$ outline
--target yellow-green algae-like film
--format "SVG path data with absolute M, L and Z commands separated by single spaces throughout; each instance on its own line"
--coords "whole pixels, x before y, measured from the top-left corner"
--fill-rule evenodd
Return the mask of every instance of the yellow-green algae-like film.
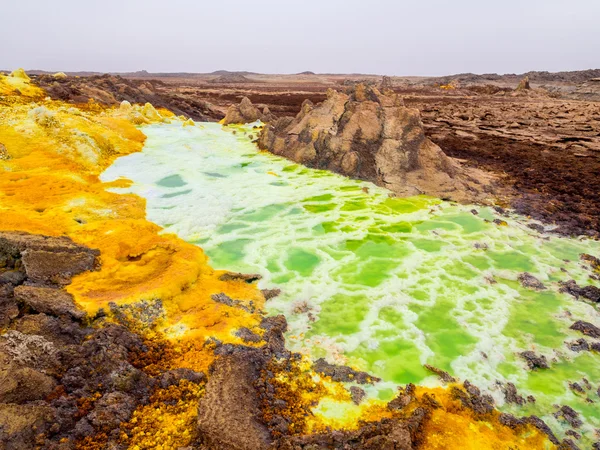
M 580 253 L 600 254 L 600 242 L 584 239 L 568 239 L 532 230 L 524 218 L 502 216 L 491 208 L 458 205 L 429 197 L 393 198 L 383 188 L 318 170 L 313 170 L 256 150 L 249 137 L 257 131 L 250 126 L 224 129 L 217 124 L 200 124 L 192 128 L 175 124 L 143 127 L 148 138 L 143 152 L 121 158 L 101 176 L 106 182 L 124 177 L 135 182 L 119 192 L 133 192 L 147 199 L 148 219 L 204 249 L 214 267 L 261 273 L 265 287 L 281 287 L 282 295 L 266 304 L 270 313 L 284 313 L 290 323 L 288 345 L 314 359 L 321 357 L 369 372 L 384 379 L 368 393 L 383 400 L 392 396 L 397 385 L 411 382 L 433 387 L 438 383 L 422 366 L 432 365 L 488 390 L 503 409 L 521 415 L 535 414 L 543 417 L 559 435 L 565 424 L 552 415 L 558 405 L 569 405 L 581 414 L 585 422 L 580 431 L 593 438 L 594 429 L 600 427 L 597 389 L 600 384 L 600 355 L 587 352 L 575 353 L 564 344 L 583 337 L 568 327 L 576 320 L 585 320 L 600 326 L 598 311 L 591 305 L 560 292 L 559 282 L 572 279 L 582 284 L 600 285 L 580 260 Z M 499 382 L 513 382 L 523 397 L 533 396 L 536 400 L 519 407 L 506 405 Z M 518 353 L 531 350 L 548 358 L 550 369 L 530 371 Z M 516 278 L 526 271 L 546 285 L 542 291 L 522 287 Z M 568 384 L 586 379 L 594 387 L 584 394 L 572 391 Z

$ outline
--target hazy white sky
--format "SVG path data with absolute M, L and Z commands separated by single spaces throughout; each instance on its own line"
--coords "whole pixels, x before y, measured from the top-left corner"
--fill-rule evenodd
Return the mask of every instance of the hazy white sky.
M 0 70 L 17 68 L 73 71 L 86 70 L 95 71 L 208 72 L 220 69 L 254 71 L 268 73 L 293 73 L 304 71 L 348 73 L 353 72 L 398 75 L 439 75 L 464 72 L 489 72 L 508 73 L 535 70 L 576 70 L 600 67 L 600 0 L 505 0 L 492 2 L 484 0 L 266 0 L 253 1 L 228 0 L 2 0 L 2 24 L 0 28 Z

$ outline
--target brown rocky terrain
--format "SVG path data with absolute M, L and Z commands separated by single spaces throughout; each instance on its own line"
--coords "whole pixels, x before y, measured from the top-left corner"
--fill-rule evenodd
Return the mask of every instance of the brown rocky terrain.
M 426 133 L 450 156 L 463 160 L 465 164 L 503 175 L 505 184 L 514 188 L 518 195 L 508 203 L 518 211 L 559 227 L 559 232 L 597 235 L 600 231 L 600 200 L 597 194 L 600 190 L 600 103 L 554 99 L 536 92 L 522 95 L 463 95 L 456 97 L 405 95 L 405 103 L 421 110 Z
M 116 105 L 124 101 L 143 104 L 148 102 L 157 107 L 163 107 L 178 115 L 183 115 L 199 121 L 209 121 L 222 118 L 223 114 L 208 102 L 173 90 L 161 80 L 129 80 L 117 75 L 96 75 L 89 77 L 59 77 L 51 75 L 37 75 L 34 80 L 36 84 L 45 89 L 52 98 L 77 104 L 87 103 L 91 99 L 105 105 Z
M 597 70 L 559 73 L 533 72 L 521 75 L 464 75 L 435 78 L 417 77 L 388 77 L 387 86 L 402 97 L 407 107 L 420 109 L 425 134 L 449 156 L 461 160 L 463 165 L 487 170 L 496 175 L 507 190 L 516 190 L 520 195 L 500 200 L 505 205 L 557 227 L 560 233 L 599 235 L 600 231 L 600 200 L 599 191 L 600 155 L 598 151 L 600 137 L 599 102 L 600 85 Z M 359 75 L 332 75 L 307 73 L 294 75 L 262 75 L 245 72 L 238 73 L 251 81 L 223 84 L 210 82 L 231 72 L 219 72 L 212 74 L 150 74 L 141 72 L 116 76 L 68 77 L 64 80 L 56 80 L 48 75 L 38 77 L 40 84 L 50 87 L 50 94 L 73 101 L 85 101 L 89 98 L 105 98 L 108 103 L 124 100 L 142 102 L 149 101 L 200 120 L 221 120 L 232 104 L 237 105 L 245 96 L 262 112 L 265 106 L 274 117 L 296 116 L 306 99 L 315 105 L 327 99 L 327 89 L 345 90 L 360 81 L 378 85 L 382 77 Z M 524 76 L 528 76 L 531 89 L 514 92 Z M 158 102 L 142 91 L 146 88 L 160 97 Z M 454 86 L 444 90 L 438 86 L 453 82 Z M 85 92 L 85 97 L 78 97 L 79 92 Z

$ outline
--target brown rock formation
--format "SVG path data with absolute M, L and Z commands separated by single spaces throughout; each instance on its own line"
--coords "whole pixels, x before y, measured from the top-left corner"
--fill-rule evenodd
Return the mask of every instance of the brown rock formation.
M 405 107 L 402 100 L 390 91 L 382 93 L 374 87 L 358 84 L 347 94 L 329 89 L 326 101 L 316 106 L 307 101 L 295 119 L 283 118 L 264 128 L 258 143 L 260 147 L 311 167 L 326 169 L 349 176 L 374 182 L 403 196 L 425 194 L 462 201 L 471 200 L 478 196 L 481 186 L 455 161 L 445 155 L 442 150 L 425 136 L 418 110 Z
M 268 108 L 269 107 L 264 107 L 262 113 L 247 97 L 243 97 L 240 103 L 236 105 L 234 104 L 230 106 L 225 117 L 222 122 L 224 125 L 252 123 L 258 120 L 265 122 L 269 122 L 274 119 Z
M 527 76 L 520 81 L 516 89 L 516 91 L 522 91 L 529 90 L 531 89 L 529 79 L 529 77 Z

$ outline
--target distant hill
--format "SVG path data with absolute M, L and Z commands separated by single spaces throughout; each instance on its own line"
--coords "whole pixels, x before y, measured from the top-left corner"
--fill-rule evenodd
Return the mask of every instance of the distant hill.
M 227 73 L 210 80 L 211 83 L 222 84 L 230 84 L 251 83 L 256 83 L 256 81 L 248 78 L 240 73 Z
M 235 75 L 247 76 L 250 75 L 257 75 L 259 74 L 255 72 L 241 71 L 232 71 L 222 70 L 218 70 L 211 73 L 209 74 L 212 75 L 224 76 Z
M 552 82 L 566 82 L 576 84 L 588 81 L 589 79 L 600 77 L 600 69 L 587 69 L 589 70 L 575 71 L 549 72 L 547 71 L 532 71 L 521 74 L 484 74 L 464 73 L 439 77 L 433 77 L 429 81 L 438 81 L 445 84 L 453 80 L 456 80 L 468 83 L 473 82 L 498 81 L 517 81 L 527 76 L 531 82 L 539 83 Z
M 582 83 L 594 78 L 600 78 L 600 69 L 587 69 L 589 70 L 552 72 L 544 71 L 532 71 L 520 74 L 500 74 L 492 73 L 484 74 L 462 73 L 437 77 L 422 77 L 431 82 L 437 82 L 445 84 L 453 80 L 457 80 L 467 83 L 473 83 L 491 81 L 518 81 L 528 75 L 531 82 L 537 83 L 558 82 L 566 82 L 576 84 Z M 214 83 L 224 82 L 235 83 L 253 82 L 255 81 L 244 77 L 261 74 L 256 72 L 219 70 L 209 73 L 181 72 L 162 72 L 156 73 L 141 70 L 133 72 L 107 72 L 112 75 L 117 75 L 129 78 L 188 78 L 213 76 L 220 78 L 215 78 Z M 106 72 L 82 71 L 65 71 L 66 75 L 86 77 L 102 75 Z M 374 77 L 379 76 L 374 74 L 360 74 L 356 73 L 346 74 L 325 73 L 321 76 L 331 76 L 340 75 L 348 77 Z M 26 70 L 27 73 L 35 75 L 44 75 L 53 74 L 57 71 L 35 70 Z M 317 75 L 311 71 L 305 71 L 295 75 Z M 3 73 L 9 73 L 13 70 L 4 70 Z M 236 79 L 235 76 L 240 81 L 228 81 Z

